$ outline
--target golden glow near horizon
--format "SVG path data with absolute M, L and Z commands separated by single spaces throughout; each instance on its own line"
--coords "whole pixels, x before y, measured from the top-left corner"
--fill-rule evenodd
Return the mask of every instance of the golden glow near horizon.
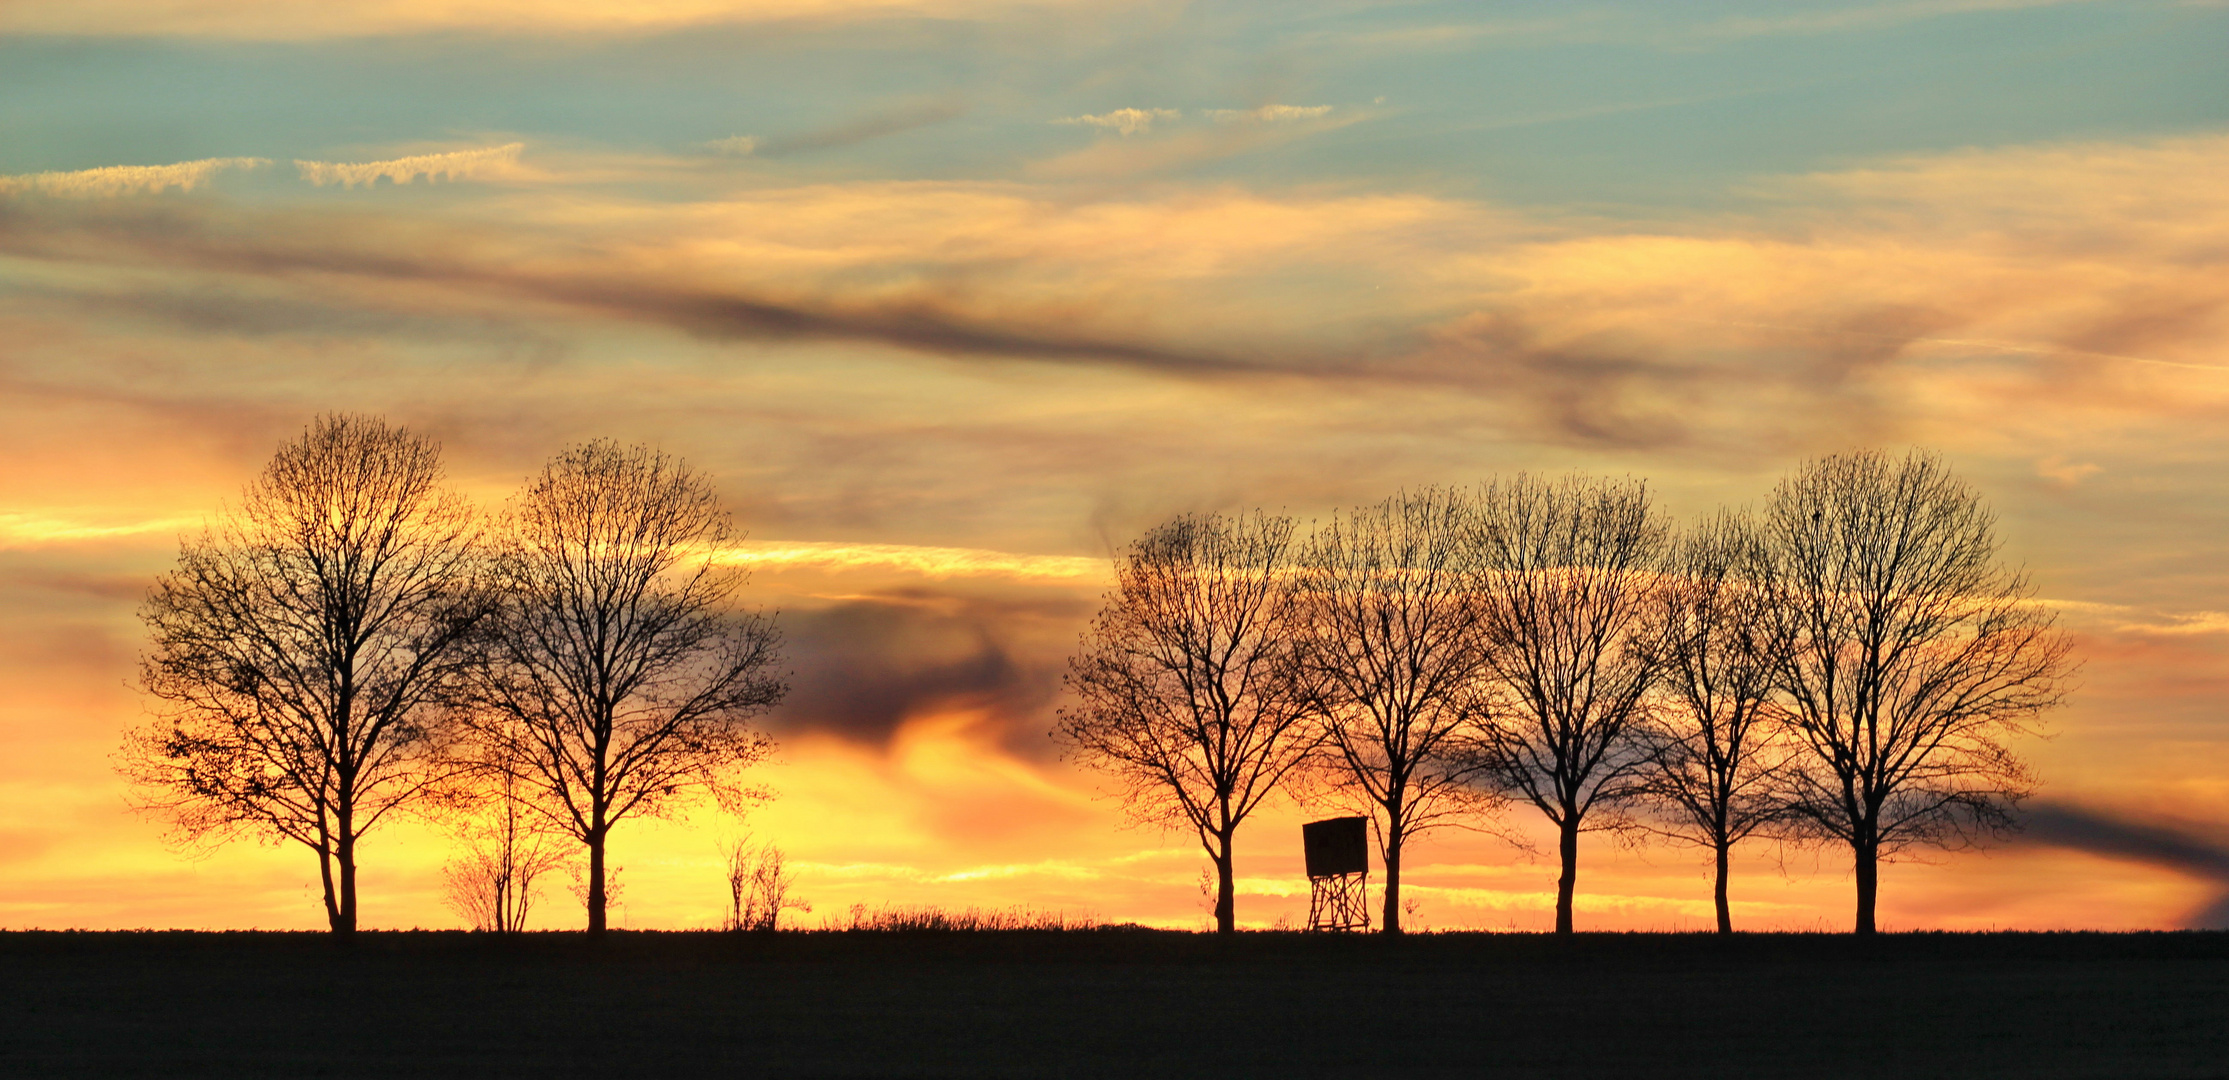
M 879 569 L 919 575 L 933 580 L 957 576 L 996 576 L 1028 581 L 1091 582 L 1112 579 L 1109 559 L 1068 556 L 1028 555 L 978 549 L 808 541 L 746 541 L 714 555 L 714 562 L 756 568 L 809 569 L 837 572 L 856 569 Z
M 148 705 L 133 690 L 145 587 L 316 412 L 373 412 L 439 439 L 456 486 L 491 513 L 559 447 L 593 437 L 654 443 L 715 477 L 744 537 L 717 557 L 751 573 L 744 602 L 779 614 L 797 690 L 766 722 L 783 749 L 755 778 L 777 794 L 739 822 L 707 808 L 617 831 L 621 926 L 710 926 L 721 904 L 718 841 L 744 830 L 785 847 L 817 923 L 857 904 L 1023 905 L 1167 926 L 1203 925 L 1202 856 L 1188 837 L 1125 824 L 1118 802 L 1047 739 L 1064 665 L 1130 537 L 1174 513 L 1259 507 L 1308 520 L 1412 486 L 1570 469 L 1640 477 L 1675 516 L 1758 502 L 1803 457 L 1858 446 L 1933 446 L 1992 503 L 2004 549 L 2076 638 L 2082 686 L 2020 749 L 2044 779 L 2040 802 L 2229 848 L 2229 187 L 2228 7 L 2143 0 L 2043 5 L 1744 0 L 1700 13 L 1653 4 L 1227 4 L 1210 20 L 1178 7 L 1053 0 L 694 0 L 633 4 L 93 0 L 1 8 L 0 257 L 0 926 L 321 926 L 309 857 L 245 841 L 187 860 L 129 808 L 111 754 Z M 2029 837 L 1885 870 L 1885 927 L 2164 927 L 2229 921 L 2229 879 L 2124 842 Z M 1421 841 L 1404 876 L 1423 927 L 1535 930 L 1550 924 L 1550 839 L 1512 810 L 1500 836 L 1449 829 Z M 1582 929 L 1704 928 L 1710 886 L 1697 852 L 1589 837 L 1578 873 Z M 1758 847 L 1741 855 L 1732 896 L 1741 926 L 1842 928 L 1851 886 L 1836 852 Z M 366 926 L 458 926 L 439 895 L 450 840 L 437 823 L 399 819 L 365 844 Z M 1274 806 L 1239 834 L 1240 922 L 1263 927 L 1303 915 L 1297 824 L 1327 807 Z M 574 926 L 579 906 L 557 881 L 531 922 Z

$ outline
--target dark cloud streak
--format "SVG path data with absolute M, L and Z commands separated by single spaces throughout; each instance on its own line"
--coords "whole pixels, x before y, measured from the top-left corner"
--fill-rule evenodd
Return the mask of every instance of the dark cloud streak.
M 776 733 L 811 731 L 832 733 L 864 744 L 885 745 L 907 721 L 944 711 L 979 710 L 997 723 L 1002 742 L 1017 753 L 1040 758 L 1051 751 L 1045 736 L 1065 656 L 1030 624 L 1080 624 L 1087 613 L 1066 604 L 1015 605 L 928 592 L 895 592 L 780 616 L 792 669 L 792 693 L 767 722 Z
M 770 157 L 851 146 L 877 138 L 909 131 L 955 119 L 969 111 L 966 104 L 955 99 L 912 104 L 873 112 L 843 123 L 766 139 L 756 149 L 756 155 Z
M 2064 803 L 2031 806 L 2023 815 L 2027 841 L 2163 868 L 2213 883 L 2223 890 L 2211 904 L 2185 921 L 2191 928 L 2229 929 L 2229 845 L 2185 826 L 2138 820 Z
M 298 274 L 322 274 L 470 289 L 659 323 L 704 337 L 771 340 L 858 340 L 940 355 L 1107 362 L 1174 373 L 1233 374 L 1267 369 L 1229 357 L 1073 332 L 1047 321 L 1009 326 L 984 324 L 924 298 L 848 303 L 779 299 L 619 274 L 499 268 L 518 253 L 468 250 L 476 243 L 494 249 L 487 238 L 445 236 L 443 230 L 422 226 L 385 241 L 410 250 L 400 253 L 359 242 L 392 222 L 291 214 L 241 218 L 158 209 L 38 213 L 0 202 L 0 254 L 68 261 L 124 261 L 285 279 Z M 315 242 L 273 241 L 270 237 L 316 237 Z

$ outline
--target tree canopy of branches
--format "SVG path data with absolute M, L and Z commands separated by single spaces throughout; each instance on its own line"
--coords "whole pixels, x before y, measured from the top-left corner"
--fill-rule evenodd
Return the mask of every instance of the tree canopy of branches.
M 1469 783 L 1479 766 L 1471 733 L 1485 645 L 1473 580 L 1472 505 L 1459 491 L 1427 487 L 1335 516 L 1315 534 L 1302 555 L 1298 591 L 1307 631 L 1302 657 L 1318 688 L 1318 711 L 1333 785 L 1365 804 L 1373 817 L 1385 870 L 1382 931 L 1399 934 L 1402 852 L 1407 841 L 1429 830 L 1490 808 L 1492 797 Z
M 1648 830 L 1669 838 L 1709 848 L 1715 857 L 1714 902 L 1719 933 L 1732 933 L 1728 886 L 1732 847 L 1780 822 L 1784 816 L 1778 784 L 1788 749 L 1780 734 L 1774 691 L 1784 646 L 1777 634 L 1771 596 L 1756 579 L 1760 559 L 1754 526 L 1744 515 L 1723 512 L 1681 536 L 1666 567 L 1644 643 L 1656 672 L 1663 706 L 1651 728 L 1648 759 L 1639 781 L 1643 796 L 1654 812 Z
M 153 641 L 141 664 L 141 686 L 163 705 L 160 718 L 128 735 L 121 770 L 136 783 L 141 808 L 167 816 L 184 842 L 214 842 L 244 834 L 303 844 L 316 853 L 330 930 L 347 935 L 357 926 L 357 844 L 389 813 L 436 790 L 448 772 L 440 763 L 447 737 L 439 701 L 468 652 L 462 646 L 486 609 L 473 584 L 474 514 L 460 498 L 441 489 L 440 452 L 436 443 L 373 418 L 328 414 L 280 449 L 232 514 L 181 546 L 177 567 L 157 580 L 140 612 Z
M 2004 743 L 2008 736 L 2027 731 L 2034 717 L 2062 700 L 2070 670 L 2068 639 L 2054 628 L 2054 615 L 2032 602 L 2026 577 L 1998 565 L 1993 516 L 1937 456 L 1915 450 L 1900 460 L 1871 450 L 1813 460 L 1777 486 L 1762 517 L 1772 607 L 1783 616 L 1788 647 L 1778 675 L 1794 737 L 1807 751 L 1793 771 L 1793 812 L 1818 835 L 1850 845 L 1855 863 L 1857 933 L 1874 932 L 1879 862 L 1915 845 L 1949 847 L 1972 843 L 2009 825 L 2011 808 L 2034 787 L 2032 775 Z
M 1557 932 L 1572 932 L 1579 836 L 1598 812 L 1634 796 L 1634 776 L 1646 755 L 1639 737 L 1655 665 L 1642 645 L 1667 528 L 1653 511 L 1642 483 L 1576 477 L 1553 480 L 1521 475 L 1509 481 L 1489 483 L 1480 494 L 1476 533 L 1480 556 L 1476 579 L 1488 641 L 1483 653 L 1496 700 L 1482 758 L 1495 782 L 1540 810 L 1558 828 L 1560 864 L 1556 913 Z
M 1311 745 L 1308 683 L 1292 652 L 1299 631 L 1290 580 L 1294 525 L 1291 519 L 1256 512 L 1234 517 L 1212 514 L 1182 516 L 1155 528 L 1134 543 L 1118 568 L 1118 580 L 1072 661 L 1065 681 L 1079 704 L 1062 709 L 1053 734 L 1077 760 L 1116 777 L 1130 813 L 1143 820 L 1190 826 L 1217 869 L 1217 931 L 1235 931 L 1234 839 L 1239 827 L 1307 756 Z
M 513 763 L 534 804 L 589 850 L 585 898 L 589 932 L 602 933 L 606 924 L 605 854 L 610 829 L 630 815 L 660 815 L 688 796 L 710 794 L 732 807 L 752 794 L 736 783 L 735 772 L 771 753 L 772 742 L 747 721 L 778 703 L 787 688 L 777 673 L 780 635 L 769 617 L 734 610 L 731 603 L 745 576 L 716 560 L 733 529 L 708 480 L 658 451 L 600 440 L 571 448 L 552 460 L 514 501 L 492 563 L 493 584 L 504 602 L 489 628 L 475 673 L 473 720 L 481 739 L 508 743 L 488 759 Z

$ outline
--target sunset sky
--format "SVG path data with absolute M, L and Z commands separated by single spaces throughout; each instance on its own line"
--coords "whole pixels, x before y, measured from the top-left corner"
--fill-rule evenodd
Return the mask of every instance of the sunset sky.
M 752 601 L 780 611 L 796 690 L 766 721 L 782 750 L 756 777 L 779 795 L 740 824 L 712 810 L 618 829 L 622 927 L 711 926 L 725 900 L 717 843 L 745 829 L 786 849 L 817 919 L 856 904 L 1022 905 L 1167 926 L 1205 926 L 1204 860 L 1189 837 L 1139 828 L 1047 739 L 1063 664 L 1109 581 L 1109 554 L 1174 512 L 1268 507 L 1309 519 L 1407 487 L 1567 469 L 1643 477 L 1676 517 L 1758 500 L 1805 456 L 1859 447 L 1935 447 L 1994 505 L 2005 550 L 2076 637 L 2081 686 L 2024 749 L 2060 827 L 1883 873 L 1884 929 L 2229 926 L 2229 304 L 2229 6 L 2215 0 L 1109 3 L 1055 0 L 331 0 L 0 0 L 0 927 L 323 927 L 311 854 L 243 842 L 195 860 L 166 845 L 112 770 L 121 732 L 140 721 L 138 600 L 178 547 L 319 411 L 372 412 L 440 439 L 455 486 L 492 507 L 566 443 L 602 436 L 652 443 L 712 474 L 745 530 Z M 1427 928 L 1538 929 L 1552 924 L 1555 865 L 1485 833 L 1444 832 L 1413 849 L 1405 879 Z M 1580 865 L 1580 929 L 1708 927 L 1710 882 L 1696 851 L 1591 838 Z M 1845 928 L 1852 901 L 1844 854 L 1757 845 L 1734 878 L 1735 921 L 1748 929 Z M 460 926 L 439 893 L 447 834 L 410 821 L 375 832 L 362 853 L 367 927 Z M 1304 915 L 1297 807 L 1278 806 L 1239 835 L 1242 924 Z M 532 923 L 576 927 L 580 908 L 558 882 Z

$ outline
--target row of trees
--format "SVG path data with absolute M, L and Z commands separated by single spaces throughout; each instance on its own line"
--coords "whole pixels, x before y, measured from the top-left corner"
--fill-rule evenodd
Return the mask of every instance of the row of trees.
M 1970 844 L 2005 829 L 2035 780 L 2005 743 L 2063 697 L 2071 669 L 2069 645 L 2020 573 L 2000 565 L 1991 513 L 1933 454 L 1861 452 L 1812 460 L 1781 481 L 1759 512 L 1722 512 L 1683 530 L 1671 526 L 1640 481 L 1520 476 L 1470 489 L 1428 488 L 1334 515 L 1305 536 L 1291 518 L 1263 513 L 1182 515 L 1132 544 L 1066 678 L 1076 704 L 1062 710 L 1053 735 L 1080 761 L 1111 773 L 1136 816 L 1192 829 L 1217 869 L 1217 929 L 1234 930 L 1234 836 L 1250 815 L 1278 792 L 1368 812 L 1384 864 L 1383 930 L 1400 931 L 1403 849 L 1416 836 L 1453 823 L 1493 829 L 1502 809 L 1529 805 L 1558 835 L 1557 931 L 1571 932 L 1580 834 L 1601 828 L 1652 834 L 1705 847 L 1715 856 L 1718 929 L 1732 930 L 1726 884 L 1731 849 L 1750 837 L 1845 844 L 1853 855 L 1858 933 L 1874 931 L 1879 863 L 1914 847 Z
M 316 854 L 331 931 L 347 935 L 357 924 L 357 845 L 398 810 L 459 811 L 494 804 L 456 872 L 487 883 L 475 921 L 505 929 L 523 920 L 535 878 L 560 856 L 523 839 L 554 832 L 585 849 L 587 929 L 605 929 L 607 841 L 615 825 L 707 794 L 734 809 L 757 795 L 737 775 L 773 747 L 748 721 L 782 699 L 778 632 L 770 618 L 735 609 L 743 574 L 714 559 L 734 531 L 707 478 L 649 448 L 594 441 L 559 453 L 497 514 L 483 514 L 443 486 L 439 447 L 429 439 L 371 417 L 324 416 L 282 449 L 221 522 L 182 543 L 177 566 L 157 580 L 141 612 L 151 636 L 140 684 L 161 706 L 153 720 L 128 734 L 120 763 L 144 809 L 166 817 L 182 842 L 205 845 L 243 836 L 304 845 Z

